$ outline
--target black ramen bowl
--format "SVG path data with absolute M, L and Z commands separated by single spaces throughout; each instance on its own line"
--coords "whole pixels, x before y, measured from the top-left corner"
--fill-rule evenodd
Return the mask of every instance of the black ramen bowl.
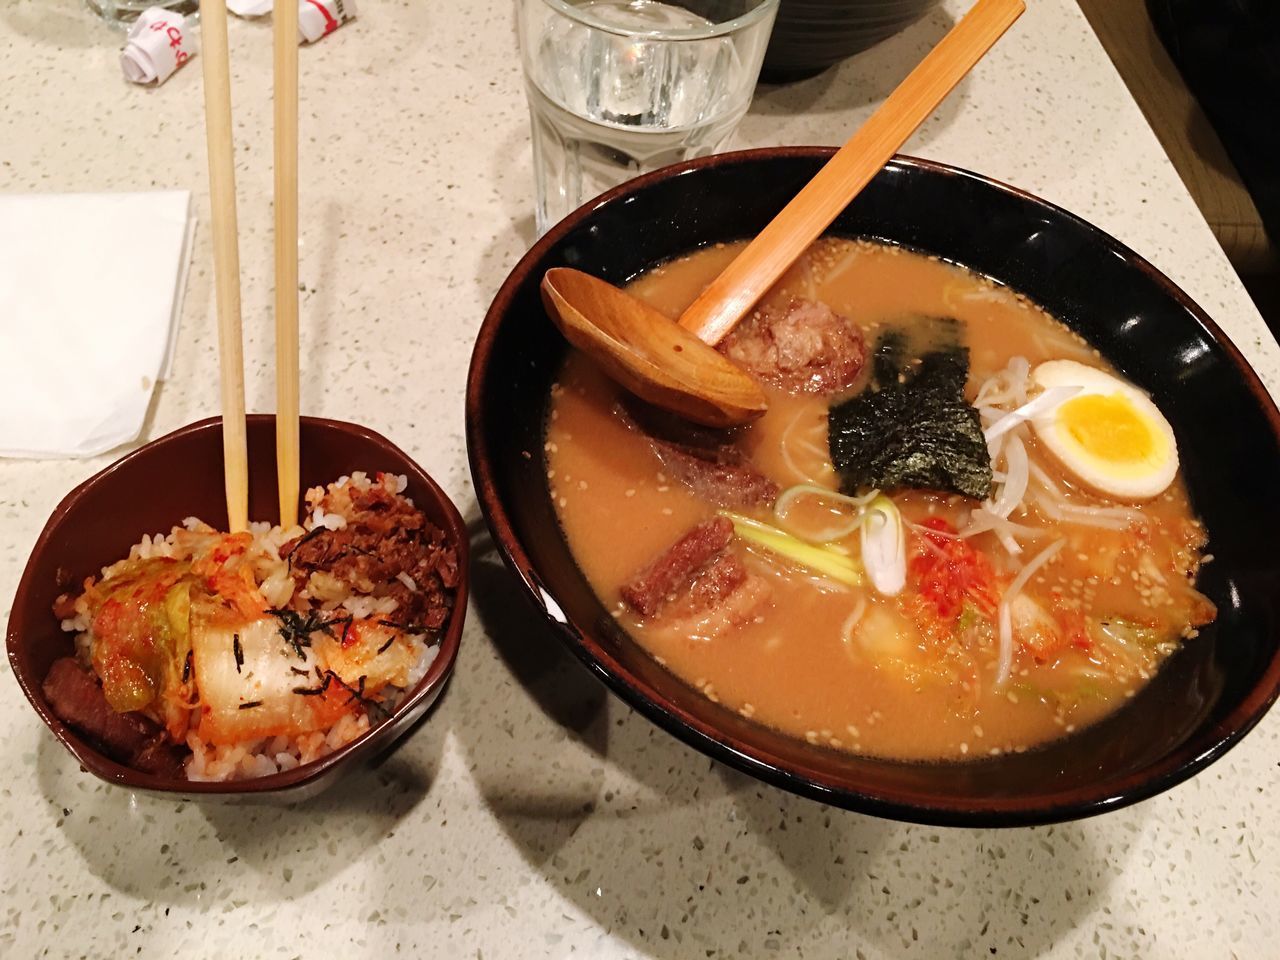
M 195 515 L 221 530 L 227 527 L 220 418 L 206 419 L 174 431 L 132 451 L 71 491 L 54 511 L 36 543 L 20 581 L 8 623 L 7 644 L 10 668 L 37 714 L 84 770 L 107 782 L 136 791 L 204 801 L 295 802 L 311 798 L 349 772 L 378 758 L 420 721 L 444 691 L 456 662 L 467 603 L 469 542 L 461 516 L 441 488 L 410 457 L 384 437 L 359 425 L 303 416 L 300 423 L 300 478 L 303 491 L 357 471 L 405 474 L 408 484 L 405 492 L 458 551 L 460 577 L 450 618 L 441 631 L 438 655 L 417 685 L 406 693 L 387 718 L 356 739 L 316 761 L 261 778 L 218 782 L 178 780 L 125 767 L 55 714 L 41 688 L 54 660 L 74 654 L 72 635 L 62 631 L 51 609 L 57 596 L 127 554 L 144 533 L 166 531 Z M 273 520 L 278 516 L 274 416 L 250 415 L 246 426 L 250 466 L 249 518 Z
M 781 0 L 762 66 L 761 79 L 767 83 L 786 83 L 810 77 L 902 30 L 925 15 L 940 0 Z
M 1121 372 L 1150 393 L 1175 429 L 1193 505 L 1207 526 L 1214 561 L 1203 569 L 1199 586 L 1218 606 L 1218 619 L 1180 649 L 1130 702 L 1103 721 L 1038 750 L 963 763 L 904 763 L 858 756 L 812 745 L 754 723 L 712 702 L 662 667 L 624 633 L 598 601 L 569 551 L 549 496 L 541 451 L 549 388 L 568 347 L 544 313 L 537 287 L 546 268 L 571 265 L 620 284 L 663 261 L 713 243 L 751 237 L 763 227 L 832 154 L 828 148 L 778 148 L 721 155 L 671 167 L 625 184 L 576 211 L 544 236 L 515 268 L 492 302 L 473 353 L 467 397 L 468 445 L 479 501 L 503 556 L 554 633 L 625 701 L 692 747 L 770 783 L 833 805 L 898 819 L 946 825 L 1011 826 L 1080 818 L 1139 801 L 1181 782 L 1221 756 L 1260 720 L 1280 690 L 1280 414 L 1240 353 L 1196 304 L 1141 257 L 1081 219 L 1035 197 L 966 171 L 906 157 L 893 160 L 834 222 L 831 234 L 879 238 L 954 261 L 1023 292 L 1090 340 Z

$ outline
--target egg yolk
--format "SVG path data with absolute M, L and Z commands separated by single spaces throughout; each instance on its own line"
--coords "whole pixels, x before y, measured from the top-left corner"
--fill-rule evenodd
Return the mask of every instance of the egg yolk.
M 1118 463 L 1150 460 L 1156 454 L 1157 437 L 1145 419 L 1127 398 L 1120 393 L 1108 394 L 1089 394 L 1074 398 L 1062 404 L 1058 412 L 1058 421 L 1080 447 L 1101 460 Z

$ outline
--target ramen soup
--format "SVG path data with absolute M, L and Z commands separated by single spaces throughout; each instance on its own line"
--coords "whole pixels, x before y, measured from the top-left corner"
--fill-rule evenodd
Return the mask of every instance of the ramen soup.
M 677 421 L 631 399 L 580 354 L 570 354 L 554 386 L 544 449 L 549 487 L 573 555 L 600 598 L 631 638 L 706 697 L 761 723 L 825 747 L 903 759 L 971 759 L 1031 748 L 1080 729 L 1122 706 L 1216 611 L 1193 586 L 1206 540 L 1180 478 L 1174 436 L 1157 408 L 1083 340 L 1022 296 L 959 267 L 886 244 L 829 238 L 819 241 L 719 348 L 762 381 L 769 411 L 747 427 L 724 433 Z M 674 319 L 742 248 L 722 244 L 665 264 L 634 281 L 629 291 Z

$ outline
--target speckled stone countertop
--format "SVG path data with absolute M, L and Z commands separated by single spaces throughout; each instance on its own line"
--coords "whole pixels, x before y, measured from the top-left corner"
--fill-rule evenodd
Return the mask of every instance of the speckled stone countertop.
M 1259 958 L 1280 956 L 1280 833 L 1274 810 L 1280 787 L 1280 712 L 1197 779 L 1135 807 L 1084 822 L 1012 831 L 936 830 L 857 816 L 778 792 L 703 758 L 628 710 L 533 628 L 491 548 L 480 540 L 466 637 L 454 681 L 433 717 L 377 771 L 354 775 L 315 802 L 293 809 L 182 805 L 109 788 L 81 772 L 30 711 L 4 663 L 0 675 L 0 956 L 652 957 L 1025 957 Z M 361 421 L 393 438 L 437 477 L 470 519 L 478 518 L 463 446 L 463 387 L 471 343 L 492 293 L 533 237 L 527 122 L 509 0 L 361 0 L 360 19 L 302 53 L 303 411 Z M 1061 203 L 1138 249 L 1185 288 L 1227 330 L 1275 392 L 1280 385 L 1280 352 L 1072 0 L 1040 0 L 912 141 L 906 150 L 980 170 Z M 120 38 L 72 0 L 6 0 L 0 11 L 0 191 L 191 189 L 207 210 L 199 69 L 193 64 L 156 91 L 126 87 L 116 62 Z M 249 408 L 271 408 L 270 29 L 263 24 L 232 22 Z M 930 18 L 866 54 L 803 84 L 762 90 L 739 132 L 738 144 L 839 143 L 968 4 L 950 0 Z M 201 227 L 173 378 L 162 386 L 145 434 L 151 438 L 217 409 L 210 239 Z M 74 462 L 0 462 L 0 603 L 8 604 L 34 538 L 60 496 L 111 458 Z

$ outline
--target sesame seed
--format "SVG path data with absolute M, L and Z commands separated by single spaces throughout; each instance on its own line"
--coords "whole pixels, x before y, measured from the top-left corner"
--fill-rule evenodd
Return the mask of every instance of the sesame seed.
M 969 745 L 963 741 L 959 746 L 960 753 L 963 755 L 969 753 Z
M 559 506 L 564 507 L 567 505 L 567 498 L 561 496 L 558 501 Z
M 674 511 L 670 508 L 663 508 L 661 512 L 665 515 L 672 515 Z
M 625 497 L 632 497 L 636 494 L 636 490 L 634 488 L 630 488 L 625 491 Z
M 846 730 L 850 736 L 856 739 L 860 737 L 860 733 L 857 727 L 852 725 L 847 725 Z
M 584 490 L 588 489 L 588 483 L 584 480 L 580 480 L 578 483 L 578 490 Z

